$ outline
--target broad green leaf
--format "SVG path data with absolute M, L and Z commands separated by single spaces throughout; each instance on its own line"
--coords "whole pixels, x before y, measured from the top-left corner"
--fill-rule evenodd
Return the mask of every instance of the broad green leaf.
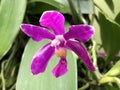
M 1 0 L 0 11 L 0 57 L 1 59 L 3 55 L 7 53 L 7 52 L 11 46 L 19 30 L 19 26 L 23 19 L 24 14 L 26 6 L 26 0 Z
M 101 8 L 105 14 L 107 14 L 110 18 L 114 19 L 118 13 L 120 12 L 120 9 L 119 8 L 120 8 L 120 4 L 119 3 L 120 3 L 120 0 L 112 0 L 114 6 L 114 13 L 110 9 L 105 1 L 105 0 L 93 0 L 94 1 L 94 6 L 95 6 L 95 14 L 98 16 L 98 14 L 100 10 L 99 8 Z M 97 44 L 99 44 L 99 45 L 103 45 L 101 44 L 101 37 L 100 37 L 101 35 L 100 35 L 100 27 L 98 22 L 96 22 L 96 20 L 94 19 L 93 25 L 95 27 L 95 34 L 94 34 L 95 41 L 97 42 Z M 111 1 L 111 0 L 107 0 L 107 1 Z M 98 6 L 97 8 L 96 5 Z M 100 7 L 98 8 L 98 7 Z
M 107 17 L 109 16 L 106 16 L 102 13 L 100 11 L 99 16 L 100 28 L 101 32 L 101 36 L 103 47 L 107 53 L 108 57 L 113 57 L 117 54 L 120 49 L 120 42 L 119 44 L 120 36 L 120 27 L 117 23 L 112 20 Z
M 105 75 L 106 76 L 115 76 L 120 75 L 120 60 L 108 71 Z
M 44 44 L 48 42 L 49 41 L 45 41 L 45 40 L 39 43 L 33 42 L 35 41 L 30 40 L 27 45 L 24 52 L 22 59 L 22 62 L 21 63 L 19 72 L 17 80 L 16 89 L 17 90 L 77 90 L 77 76 L 76 71 L 77 73 L 76 68 L 76 61 L 73 56 L 69 51 L 67 56 L 68 64 L 68 69 L 69 69 L 68 73 L 61 77 L 57 78 L 56 78 L 52 75 L 51 71 L 55 66 L 59 60 L 59 58 L 55 57 L 52 58 L 49 63 L 47 67 L 47 70 L 43 73 L 36 76 L 33 76 L 30 71 L 30 68 L 31 60 L 33 56 L 40 47 L 44 45 Z

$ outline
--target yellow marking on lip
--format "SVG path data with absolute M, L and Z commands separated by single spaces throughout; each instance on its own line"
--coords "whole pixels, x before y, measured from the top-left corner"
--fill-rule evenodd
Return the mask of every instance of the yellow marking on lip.
M 58 57 L 66 57 L 67 53 L 67 50 L 63 48 L 59 48 L 61 49 L 56 49 L 55 51 L 55 55 Z

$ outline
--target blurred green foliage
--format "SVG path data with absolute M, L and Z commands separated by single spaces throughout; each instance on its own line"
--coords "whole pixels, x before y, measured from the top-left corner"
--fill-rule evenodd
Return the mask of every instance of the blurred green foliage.
M 48 89 L 51 90 L 56 90 L 56 88 L 63 90 L 120 90 L 120 9 L 119 0 L 0 0 L 0 90 L 16 90 L 30 90 L 44 90 Z M 92 24 L 95 28 L 95 34 L 92 39 L 85 44 L 90 54 L 94 64 L 96 67 L 96 71 L 94 72 L 89 71 L 78 57 L 73 54 L 73 58 L 70 52 L 67 58 L 69 58 L 69 66 L 70 72 L 66 75 L 58 79 L 54 78 L 50 73 L 49 68 L 43 75 L 39 75 L 35 77 L 30 74 L 29 68 L 32 56 L 41 45 L 45 43 L 45 42 L 40 43 L 36 43 L 31 40 L 28 41 L 29 38 L 20 31 L 19 27 L 21 23 L 30 23 L 35 25 L 39 25 L 38 21 L 42 12 L 47 10 L 56 10 L 62 13 L 65 17 L 66 22 L 65 25 L 67 29 L 69 24 Z M 55 62 L 56 56 L 49 65 L 50 68 Z M 105 55 L 101 56 L 98 53 L 102 51 L 105 51 Z

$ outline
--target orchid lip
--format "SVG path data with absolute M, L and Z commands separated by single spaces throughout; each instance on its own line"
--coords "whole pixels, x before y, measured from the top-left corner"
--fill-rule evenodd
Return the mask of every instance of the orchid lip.
M 67 50 L 64 48 L 60 48 L 55 50 L 55 54 L 58 58 L 59 57 L 65 58 L 67 55 Z

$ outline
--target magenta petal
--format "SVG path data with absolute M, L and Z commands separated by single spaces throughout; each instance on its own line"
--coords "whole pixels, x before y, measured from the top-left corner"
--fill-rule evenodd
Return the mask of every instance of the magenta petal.
M 63 34 L 65 32 L 64 27 L 64 16 L 60 13 L 56 11 L 45 11 L 42 15 L 39 21 L 40 23 L 40 25 L 44 26 L 53 30 L 56 35 L 61 34 Z
M 51 39 L 51 40 L 55 38 L 55 36 L 46 29 L 41 27 L 29 24 L 21 24 L 21 26 L 20 27 L 23 32 L 30 37 L 35 41 L 37 41 L 37 42 L 43 39 L 48 38 L 46 39 Z
M 79 42 L 74 40 L 73 42 L 73 40 L 69 40 L 69 42 L 68 40 L 66 44 L 67 46 L 68 47 L 73 51 L 80 57 L 90 70 L 95 71 L 95 68 L 91 61 L 90 57 L 85 47 Z
M 53 75 L 57 78 L 65 74 L 65 72 L 66 74 L 68 70 L 67 67 L 67 60 L 65 58 L 61 58 L 59 62 L 54 68 L 52 71 Z
M 50 43 L 47 44 L 40 49 L 34 56 L 31 64 L 31 73 L 32 71 L 33 75 L 37 75 L 36 74 L 44 72 L 51 57 L 53 56 L 55 48 L 50 46 L 52 44 Z
M 75 38 L 83 42 L 85 42 L 89 40 L 94 33 L 94 28 L 92 26 L 88 25 L 72 25 L 71 27 L 70 25 L 69 31 L 64 35 L 65 39 Z

